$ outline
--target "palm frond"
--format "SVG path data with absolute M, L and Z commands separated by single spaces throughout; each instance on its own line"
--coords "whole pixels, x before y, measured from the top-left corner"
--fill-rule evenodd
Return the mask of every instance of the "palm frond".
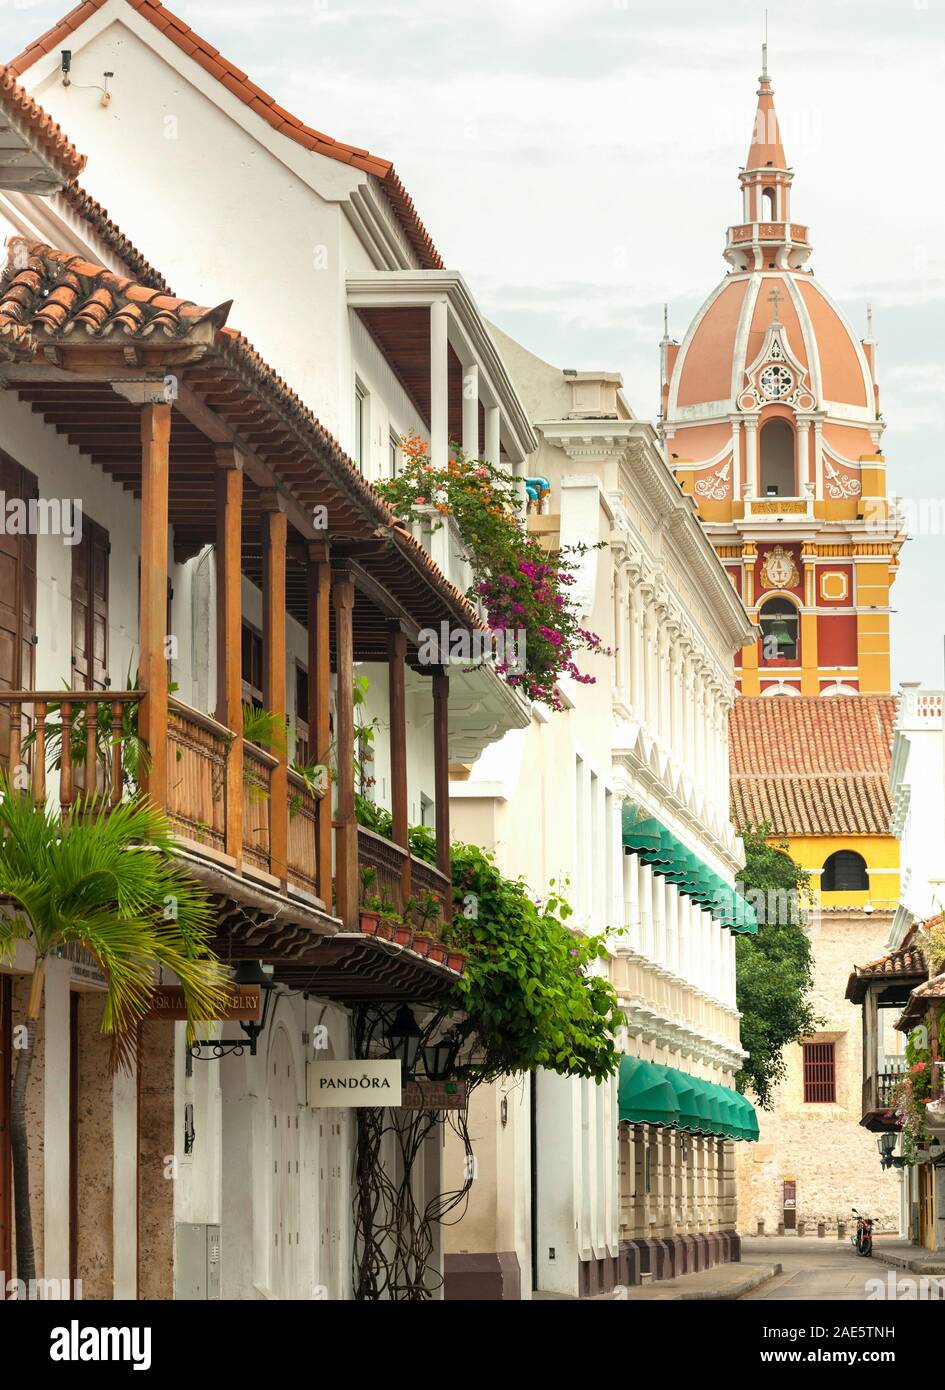
M 111 807 L 104 798 L 89 797 L 82 803 L 81 814 L 59 816 L 12 793 L 0 774 L 0 893 L 19 905 L 21 914 L 0 920 L 0 952 L 11 952 L 17 939 L 31 938 L 40 957 L 69 942 L 82 946 L 99 963 L 107 981 L 102 1031 L 114 1035 L 118 1059 L 127 1064 L 139 1025 L 146 1016 L 159 972 L 171 972 L 182 985 L 191 1039 L 196 1021 L 219 1016 L 227 994 L 227 973 L 210 949 L 214 917 L 205 893 L 174 856 L 174 840 L 165 817 L 141 796 Z

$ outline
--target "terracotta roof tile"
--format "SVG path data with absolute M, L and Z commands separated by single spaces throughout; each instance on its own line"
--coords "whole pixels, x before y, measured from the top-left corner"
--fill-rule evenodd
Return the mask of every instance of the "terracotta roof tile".
M 773 833 L 786 835 L 889 834 L 891 807 L 888 779 L 897 698 L 890 696 L 838 696 L 801 698 L 742 697 L 735 702 L 730 719 L 731 799 L 733 819 L 739 827 L 769 822 Z
M 61 177 L 64 183 L 73 181 L 86 165 L 86 156 L 80 154 L 63 133 L 61 129 L 16 80 L 13 71 L 5 65 L 0 64 L 0 108 L 14 130 L 34 148 Z
M 34 333 L 67 335 L 79 329 L 95 336 L 109 336 L 116 332 L 141 338 L 159 334 L 169 338 L 184 336 L 200 323 L 209 322 L 215 329 L 224 325 L 230 304 L 211 309 L 200 308 L 191 302 L 165 295 L 150 287 L 140 285 L 79 257 L 15 237 L 8 240 L 8 261 L 0 283 L 0 338 L 27 339 Z
M 429 269 L 443 269 L 443 262 L 412 201 L 390 162 L 372 155 L 366 150 L 344 144 L 306 126 L 296 117 L 276 104 L 273 98 L 249 81 L 246 75 L 156 0 L 125 0 L 129 4 L 195 61 L 279 132 L 314 152 L 361 169 L 379 180 L 391 206 L 422 266 Z M 106 0 L 85 0 L 64 17 L 58 25 L 30 44 L 8 65 L 11 73 L 20 75 L 41 57 L 55 49 L 88 18 L 104 4 Z
M 925 958 L 921 948 L 913 946 L 904 946 L 888 954 L 861 967 L 856 967 L 858 973 L 861 977 L 874 978 L 902 975 L 925 975 L 927 968 Z
M 891 984 L 898 980 L 923 980 L 927 975 L 927 963 L 922 950 L 908 941 L 903 946 L 863 966 L 855 966 L 848 980 L 845 998 L 854 1003 L 862 1003 L 869 983 L 878 980 L 887 981 Z

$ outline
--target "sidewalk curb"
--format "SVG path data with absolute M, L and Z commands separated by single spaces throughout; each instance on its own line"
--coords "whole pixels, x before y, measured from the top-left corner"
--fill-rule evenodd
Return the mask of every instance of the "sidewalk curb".
M 674 1301 L 729 1301 L 737 1299 L 781 1274 L 784 1268 L 779 1262 L 769 1265 L 760 1267 L 751 1275 L 746 1275 L 741 1280 L 734 1282 L 723 1291 L 717 1290 L 700 1290 L 678 1293 L 669 1297 Z
M 945 1275 L 945 1260 L 932 1261 L 914 1260 L 884 1253 L 874 1245 L 872 1259 L 880 1262 L 887 1266 L 900 1269 L 907 1272 L 920 1275 L 937 1276 Z

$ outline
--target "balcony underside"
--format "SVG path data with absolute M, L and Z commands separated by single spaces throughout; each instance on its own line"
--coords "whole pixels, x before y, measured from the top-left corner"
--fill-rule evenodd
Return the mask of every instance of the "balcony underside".
M 419 956 L 408 947 L 358 933 L 341 933 L 329 939 L 324 939 L 304 958 L 286 960 L 283 955 L 273 961 L 275 978 L 288 987 L 345 1004 L 364 1002 L 385 1003 L 409 1002 L 434 1004 L 444 1001 L 460 974 L 447 966 Z

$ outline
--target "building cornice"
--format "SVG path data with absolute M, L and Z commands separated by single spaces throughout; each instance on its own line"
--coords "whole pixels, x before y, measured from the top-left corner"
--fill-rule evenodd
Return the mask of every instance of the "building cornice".
M 683 493 L 665 461 L 655 427 L 645 420 L 538 420 L 536 428 L 547 442 L 561 449 L 571 460 L 585 462 L 610 458 L 621 465 L 628 485 L 636 485 L 657 522 L 670 537 L 675 556 L 687 570 L 694 587 L 712 603 L 729 650 L 735 652 L 752 640 L 753 630 L 743 606 L 700 523 L 694 500 Z M 618 517 L 622 511 L 619 494 L 612 498 Z

